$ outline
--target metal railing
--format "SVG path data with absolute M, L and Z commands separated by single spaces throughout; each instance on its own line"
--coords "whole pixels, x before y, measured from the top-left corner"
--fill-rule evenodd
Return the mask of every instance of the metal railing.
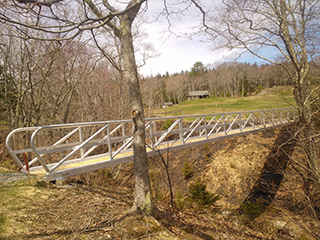
M 69 162 L 78 162 L 87 159 L 91 159 L 90 164 L 94 164 L 94 157 L 104 157 L 104 161 L 108 161 L 110 165 L 99 165 L 99 167 L 119 164 L 116 159 L 124 158 L 121 154 L 126 153 L 125 157 L 128 161 L 132 160 L 133 153 L 131 147 L 133 143 L 132 128 L 132 120 L 119 120 L 117 121 L 108 121 L 89 123 L 82 123 L 51 125 L 38 127 L 21 128 L 14 130 L 7 135 L 6 144 L 9 152 L 22 171 L 26 173 L 26 165 L 19 159 L 23 159 L 22 155 L 27 153 L 31 160 L 28 164 L 30 168 L 34 167 L 37 169 L 42 168 L 47 176 L 61 170 L 62 166 Z M 187 147 L 191 145 L 203 144 L 205 142 L 215 141 L 215 139 L 231 137 L 270 127 L 278 126 L 290 123 L 297 120 L 297 111 L 294 107 L 293 108 L 279 109 L 223 113 L 201 115 L 179 116 L 160 118 L 149 118 L 145 120 L 147 151 L 153 155 L 155 151 L 168 149 L 175 150 Z M 54 179 L 55 177 L 48 177 L 48 179 Z M 91 167 L 89 170 L 96 169 Z

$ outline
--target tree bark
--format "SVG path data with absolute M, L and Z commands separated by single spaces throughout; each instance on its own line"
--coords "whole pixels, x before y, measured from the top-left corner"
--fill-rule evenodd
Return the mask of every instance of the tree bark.
M 300 26 L 302 34 L 300 34 L 298 39 L 292 40 L 292 36 L 290 34 L 289 19 L 289 8 L 285 0 L 281 0 L 280 3 L 279 17 L 280 27 L 280 36 L 286 47 L 287 52 L 295 70 L 291 76 L 294 80 L 295 89 L 294 94 L 295 99 L 298 106 L 300 117 L 300 121 L 302 126 L 300 130 L 300 135 L 305 145 L 305 151 L 308 158 L 308 166 L 312 172 L 316 181 L 320 181 L 320 163 L 318 157 L 317 157 L 315 141 L 312 137 L 316 131 L 314 116 L 311 106 L 310 99 L 310 90 L 307 81 L 307 77 L 310 67 L 305 40 L 305 28 L 306 22 L 302 21 Z M 297 52 L 294 43 L 300 47 L 300 51 Z M 302 8 L 300 11 L 302 16 L 306 10 Z
M 133 122 L 133 141 L 134 159 L 135 181 L 135 198 L 132 211 L 142 212 L 146 214 L 152 214 L 151 189 L 148 170 L 148 166 L 145 139 L 145 123 L 143 106 L 139 84 L 137 69 L 135 60 L 133 43 L 132 39 L 131 24 L 133 20 L 130 16 L 130 14 L 127 14 L 120 19 L 120 33 L 121 53 L 123 60 L 124 77 L 127 81 L 129 88 L 129 94 L 132 110 L 131 114 Z

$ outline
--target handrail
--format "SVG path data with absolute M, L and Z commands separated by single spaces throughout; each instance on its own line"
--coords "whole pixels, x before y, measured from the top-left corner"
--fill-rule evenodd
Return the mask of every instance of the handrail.
M 23 169 L 24 167 L 23 165 L 16 155 L 17 154 L 14 154 L 10 144 L 10 140 L 13 135 L 18 132 L 23 131 L 33 131 L 39 128 L 40 127 L 31 127 L 27 128 L 19 128 L 14 130 L 9 133 L 6 139 L 6 145 L 8 150 L 10 154 L 13 158 L 15 162 L 19 165 L 19 167 Z
M 231 131 L 230 130 L 232 129 L 232 127 L 238 118 L 239 117 L 239 113 L 234 119 L 227 130 L 226 131 L 227 133 Z
M 59 140 L 55 143 L 54 142 L 53 146 L 56 146 L 60 144 L 66 140 L 81 128 L 79 127 L 75 129 L 71 132 Z M 29 166 L 30 166 L 37 161 L 38 161 L 38 158 L 36 157 L 29 162 Z M 40 156 L 42 156 L 41 154 Z
M 128 124 L 133 124 L 131 119 L 121 120 L 78 123 L 49 125 L 40 127 L 33 127 L 16 129 L 9 133 L 6 140 L 6 144 L 9 152 L 20 168 L 25 169 L 24 163 L 19 160 L 18 154 L 22 153 L 25 151 L 33 153 L 35 157 L 30 161 L 30 166 L 38 161 L 44 170 L 49 174 L 55 172 L 64 163 L 75 158 L 75 153 L 79 152 L 80 159 L 88 158 L 98 146 L 104 145 L 108 150 L 107 154 L 110 160 L 114 159 L 119 154 L 124 151 L 128 151 L 133 142 L 133 137 L 131 131 L 125 129 Z M 169 144 L 161 144 L 172 141 L 182 145 L 188 145 L 200 138 L 209 140 L 218 136 L 227 136 L 235 133 L 238 128 L 238 133 L 248 132 L 259 129 L 288 123 L 297 119 L 296 108 L 285 108 L 281 109 L 274 109 L 233 112 L 181 116 L 145 118 L 146 138 L 150 142 L 152 151 Z M 55 131 L 60 129 L 66 129 L 65 136 L 47 145 L 36 143 L 40 146 L 36 146 L 35 141 L 38 135 L 42 137 L 47 131 Z M 13 150 L 11 143 L 14 135 L 28 132 L 32 133 L 29 142 L 30 148 Z M 52 164 L 48 164 L 46 154 L 55 154 L 64 151 L 70 151 L 57 162 Z M 158 128 L 162 124 L 156 124 L 157 121 L 164 121 L 168 119 L 173 119 L 173 122 L 165 132 Z M 122 127 L 122 132 L 119 137 L 115 133 L 119 132 Z M 86 131 L 89 132 L 89 136 L 81 134 Z M 196 119 L 190 123 L 190 118 Z M 74 134 L 79 131 L 79 136 Z M 169 134 L 171 138 L 166 138 Z
M 214 130 L 219 124 L 220 122 L 224 117 L 224 115 L 222 115 L 218 121 L 217 121 L 208 134 L 208 136 L 210 136 Z M 217 133 L 219 130 L 219 129 L 215 132 Z
M 202 122 L 203 120 L 204 122 L 205 117 L 202 117 L 198 123 L 196 125 L 190 132 L 186 138 L 185 139 L 185 143 L 190 137 L 196 130 Z
M 43 160 L 39 153 L 36 149 L 34 143 L 34 139 L 37 133 L 38 132 L 46 128 L 45 126 L 36 130 L 32 135 L 31 137 L 30 144 L 32 149 L 39 159 L 41 163 L 47 172 L 52 172 L 70 157 L 87 143 L 93 139 L 94 137 L 100 133 L 110 125 L 108 123 L 107 125 L 103 127 L 85 141 L 82 143 L 75 149 L 65 157 L 61 160 L 55 165 L 53 166 L 51 170 L 50 171 L 46 164 Z
M 91 147 L 86 153 L 84 153 L 83 157 L 84 157 L 88 156 L 91 152 L 97 148 L 97 146 L 95 146 Z M 121 124 L 111 131 L 110 134 L 111 135 L 115 132 L 121 127 L 123 126 L 123 123 L 121 123 Z M 104 140 L 108 138 L 108 134 L 107 136 L 103 137 L 103 141 Z
M 156 147 L 157 147 L 164 138 L 175 128 L 173 127 L 176 127 L 182 119 L 180 118 L 176 120 L 167 130 L 158 140 L 157 143 L 153 146 Z

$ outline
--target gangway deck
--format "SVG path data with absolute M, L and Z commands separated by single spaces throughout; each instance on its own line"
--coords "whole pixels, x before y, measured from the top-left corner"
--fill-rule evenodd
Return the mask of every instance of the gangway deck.
M 9 152 L 24 173 L 27 173 L 27 165 L 31 174 L 39 176 L 49 181 L 63 179 L 69 176 L 75 175 L 128 162 L 133 160 L 132 120 L 118 120 L 116 121 L 108 121 L 88 123 L 79 123 L 52 125 L 38 127 L 20 128 L 14 130 L 7 135 L 6 144 Z M 291 123 L 297 120 L 297 108 L 278 109 L 223 113 L 200 115 L 179 116 L 159 118 L 147 118 L 145 122 L 147 151 L 148 156 L 213 142 L 258 131 Z M 27 155 L 30 161 L 25 164 L 24 155 Z

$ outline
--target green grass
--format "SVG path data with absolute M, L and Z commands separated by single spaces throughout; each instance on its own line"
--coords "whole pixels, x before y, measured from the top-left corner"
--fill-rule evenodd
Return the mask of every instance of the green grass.
M 164 115 L 168 116 L 172 115 L 171 112 L 182 113 L 178 115 L 190 115 L 207 114 L 227 112 L 248 111 L 253 110 L 274 109 L 281 108 L 296 107 L 295 101 L 291 91 L 286 90 L 281 92 L 256 96 L 241 97 L 227 98 L 213 98 L 203 99 L 188 101 L 181 102 L 180 104 L 164 109 L 159 109 L 154 112 L 157 114 L 162 114 L 167 113 Z
M 6 221 L 6 219 L 3 213 L 0 213 L 0 235 L 2 231 L 3 232 L 5 230 L 3 229 Z M 0 238 L 1 240 L 1 236 Z
M 8 125 L 7 121 L 2 121 L 4 120 L 0 121 L 0 128 L 7 128 L 8 126 Z
M 5 168 L 0 167 L 0 174 L 7 173 L 15 173 L 15 171 L 11 170 L 9 170 Z

